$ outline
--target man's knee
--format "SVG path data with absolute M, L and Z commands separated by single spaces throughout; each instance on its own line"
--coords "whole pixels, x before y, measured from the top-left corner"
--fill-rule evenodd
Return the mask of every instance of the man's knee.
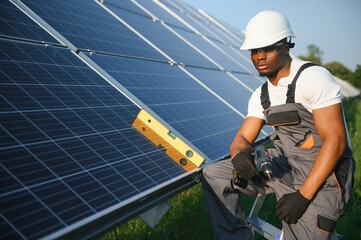
M 215 176 L 217 171 L 217 168 L 213 167 L 216 165 L 214 164 L 210 164 L 208 165 L 202 169 L 202 173 L 203 177 L 207 179 L 207 178 L 211 178 Z

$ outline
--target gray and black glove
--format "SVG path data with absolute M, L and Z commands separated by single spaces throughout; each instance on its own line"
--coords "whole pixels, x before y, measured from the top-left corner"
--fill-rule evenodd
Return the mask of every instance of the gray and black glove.
M 284 221 L 289 224 L 293 224 L 297 223 L 298 219 L 302 217 L 303 214 L 306 210 L 311 202 L 311 201 L 306 198 L 297 190 L 296 192 L 283 195 L 278 202 L 277 205 L 276 215 L 280 218 L 279 219 Z
M 233 165 L 238 175 L 245 179 L 250 180 L 253 176 L 258 175 L 259 175 L 259 173 L 256 168 L 253 158 L 251 153 L 239 152 L 232 160 Z

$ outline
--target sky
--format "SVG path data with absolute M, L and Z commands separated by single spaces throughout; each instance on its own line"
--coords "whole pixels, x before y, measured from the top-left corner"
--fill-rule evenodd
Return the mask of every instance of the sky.
M 316 46 L 323 52 L 322 59 L 322 64 L 326 64 L 334 61 L 340 62 L 352 71 L 355 71 L 357 65 L 361 65 L 361 0 L 257 0 L 182 0 L 192 6 L 203 10 L 217 18 L 225 21 L 239 29 L 244 29 L 251 18 L 259 12 L 265 10 L 272 10 L 279 11 L 287 17 L 296 37 L 292 40 L 297 44 L 291 51 L 295 56 L 308 55 L 307 46 L 312 44 Z

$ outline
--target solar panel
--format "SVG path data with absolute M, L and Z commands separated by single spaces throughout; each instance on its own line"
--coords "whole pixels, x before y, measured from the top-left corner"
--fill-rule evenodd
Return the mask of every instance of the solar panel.
M 210 20 L 180 2 L 162 1 L 166 8 L 158 2 L 141 0 L 123 1 L 66 1 L 56 0 L 48 2 L 29 0 L 13 0 L 0 3 L 5 14 L 1 16 L 6 26 L 0 35 L 1 91 L 0 132 L 0 177 L 2 184 L 0 190 L 0 238 L 22 238 L 26 239 L 71 237 L 88 238 L 144 211 L 195 183 L 195 179 L 202 163 L 211 163 L 227 156 L 229 144 L 246 114 L 247 100 L 254 90 L 263 80 L 257 77 L 244 56 L 237 49 L 237 39 L 221 27 L 210 24 Z M 259 138 L 265 137 L 273 130 L 265 128 Z M 176 19 L 175 11 L 185 21 Z M 221 39 L 216 36 L 220 33 L 226 38 Z
M 75 0 L 70 2 L 59 0 L 55 0 L 50 3 L 45 4 L 41 1 L 24 0 L 22 2 L 60 33 L 65 38 L 78 48 L 87 49 L 98 51 L 121 54 L 122 55 L 161 60 L 166 60 L 161 54 L 152 48 L 145 42 L 133 33 L 125 26 L 104 10 L 94 1 L 89 1 Z
M 130 125 L 141 109 L 104 80 L 68 50 L 27 44 L 1 41 L 1 69 L 3 77 L 1 83 L 1 111 L 0 115 L 1 131 L 1 196 L 0 201 L 2 238 L 38 238 L 68 226 L 93 215 L 184 173 L 185 172 L 168 158 L 161 149 L 156 148 Z
M 239 48 L 242 42 L 240 38 L 234 36 L 228 28 L 222 25 L 222 28 L 211 22 L 192 8 L 185 4 L 174 0 L 174 3 L 178 3 L 176 8 L 174 8 L 173 14 L 183 19 L 186 23 L 190 25 L 192 30 L 204 36 L 207 40 L 208 44 L 202 44 L 202 41 L 198 44 L 197 38 L 187 37 L 187 39 L 194 39 L 192 42 L 203 51 L 207 53 L 211 58 L 215 60 L 226 69 L 230 69 L 233 71 L 238 71 L 250 73 L 256 76 L 257 74 L 248 56 L 242 51 Z M 160 6 L 166 5 L 165 2 L 159 1 Z
M 0 4 L 0 13 L 1 11 L 0 19 L 1 23 L 0 36 L 7 38 L 20 38 L 51 43 L 59 44 L 53 37 L 28 17 L 12 3 L 8 1 L 2 1 Z
M 146 17 L 140 16 L 135 14 L 131 12 L 126 11 L 116 5 L 108 5 L 105 1 L 104 5 L 135 29 L 145 37 L 153 43 L 154 43 L 164 52 L 177 62 L 182 63 L 186 65 L 190 65 L 202 67 L 213 68 L 218 68 L 193 48 L 191 47 L 185 42 L 170 31 L 169 31 L 159 22 L 154 22 L 150 16 Z
M 238 45 L 232 47 L 227 43 L 220 43 L 214 38 L 208 36 L 207 34 L 211 34 L 216 37 L 216 33 L 209 31 L 200 33 L 207 36 L 211 43 L 205 41 L 200 35 L 193 31 L 194 29 L 188 27 L 187 23 L 183 23 L 175 18 L 152 1 L 135 1 L 144 11 L 142 15 L 134 14 L 134 11 L 128 11 L 122 7 L 120 3 L 112 1 L 102 3 L 111 11 L 132 26 L 144 36 L 159 47 L 163 51 L 178 62 L 187 65 L 211 68 L 218 68 L 218 65 L 225 69 L 230 69 L 234 71 L 248 72 L 255 75 L 256 74 L 252 64 L 249 59 L 244 56 L 239 49 Z M 183 15 L 186 21 L 192 24 L 198 23 L 198 26 L 203 27 L 202 30 L 207 29 L 210 27 L 200 20 L 197 21 L 189 17 L 189 14 L 178 13 Z M 208 61 L 197 52 L 199 52 L 212 60 L 216 60 L 216 66 Z M 161 19 L 161 24 L 158 24 L 154 19 Z M 165 26 L 171 31 L 163 31 Z M 187 47 L 187 45 L 182 38 L 189 42 Z M 224 56 L 225 53 L 228 57 Z
M 254 87 L 250 80 L 251 77 L 254 82 L 254 77 L 247 74 L 239 74 L 241 80 L 243 81 L 238 82 L 233 79 L 230 75 L 225 72 L 214 70 L 204 69 L 192 67 L 188 67 L 187 70 L 195 76 L 221 96 L 244 115 L 247 115 L 248 100 L 254 90 L 253 86 Z M 245 85 L 241 85 L 241 83 Z

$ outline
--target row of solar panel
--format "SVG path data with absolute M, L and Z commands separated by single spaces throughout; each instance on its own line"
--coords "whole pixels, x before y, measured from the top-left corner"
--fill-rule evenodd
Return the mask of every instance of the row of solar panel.
M 207 19 L 180 1 L 153 2 L 145 0 L 139 1 L 66 1 L 56 0 L 48 2 L 24 0 L 1 1 L 0 60 L 1 64 L 0 161 L 1 184 L 0 199 L 0 235 L 2 239 L 33 238 L 59 236 L 73 230 L 76 224 L 84 225 L 89 224 L 111 207 L 120 207 L 185 175 L 185 171 L 171 160 L 162 149 L 155 146 L 131 126 L 141 108 L 145 108 L 201 154 L 210 163 L 228 155 L 228 145 L 246 113 L 247 100 L 251 93 L 262 81 L 253 74 L 249 62 L 237 48 L 241 40 L 232 33 L 209 23 Z M 268 135 L 271 129 L 265 129 L 261 137 Z

